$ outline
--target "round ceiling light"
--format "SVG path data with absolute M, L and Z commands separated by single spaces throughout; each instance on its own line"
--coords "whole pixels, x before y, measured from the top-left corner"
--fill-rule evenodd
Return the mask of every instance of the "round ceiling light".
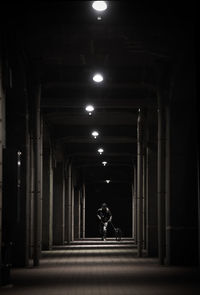
M 103 77 L 100 73 L 96 73 L 93 77 L 93 81 L 97 83 L 101 83 L 103 81 Z
M 105 11 L 107 8 L 107 3 L 104 1 L 94 1 L 92 5 L 93 9 L 97 11 Z
M 97 136 L 99 136 L 99 135 L 98 131 L 94 131 L 93 130 L 92 135 L 96 140 Z
M 91 105 L 87 105 L 85 108 L 85 109 L 89 114 L 90 116 L 94 110 L 94 107 Z
M 103 148 L 99 148 L 98 151 L 100 155 L 104 152 Z

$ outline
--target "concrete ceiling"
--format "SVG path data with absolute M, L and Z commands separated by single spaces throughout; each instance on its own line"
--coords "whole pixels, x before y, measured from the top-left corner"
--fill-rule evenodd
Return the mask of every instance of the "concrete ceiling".
M 191 12 L 183 3 L 175 5 L 174 1 L 142 1 L 108 1 L 108 9 L 101 21 L 97 21 L 97 15 L 91 7 L 92 1 L 31 1 L 30 3 L 16 4 L 16 10 L 8 11 L 8 22 L 10 26 L 16 24 L 16 39 L 20 39 L 23 50 L 29 61 L 37 65 L 42 83 L 42 98 L 41 105 L 45 123 L 49 127 L 53 141 L 62 147 L 66 156 L 70 156 L 77 165 L 92 167 L 96 164 L 101 165 L 96 149 L 99 145 L 103 145 L 105 149 L 105 157 L 116 171 L 116 164 L 121 169 L 121 165 L 132 165 L 136 155 L 136 128 L 138 108 L 156 109 L 157 63 L 172 63 L 177 57 L 183 45 L 183 41 L 188 32 L 189 16 Z M 96 71 L 100 71 L 104 74 L 105 80 L 101 85 L 95 85 L 92 81 L 92 74 Z M 84 108 L 87 103 L 93 103 L 96 108 L 92 116 L 87 115 Z M 99 138 L 95 140 L 89 135 L 94 127 L 100 132 Z M 126 178 L 123 174 L 115 177 L 122 180 Z

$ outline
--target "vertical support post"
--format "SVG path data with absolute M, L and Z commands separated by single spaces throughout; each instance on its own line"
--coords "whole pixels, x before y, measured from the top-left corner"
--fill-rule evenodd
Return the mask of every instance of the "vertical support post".
M 143 176 L 142 174 L 143 182 L 143 186 L 142 201 L 143 199 L 142 206 L 142 213 L 143 217 L 142 215 L 143 223 L 143 246 L 145 250 L 146 248 L 146 157 L 144 151 L 143 152 L 143 170 L 142 168 L 143 172 Z
M 39 262 L 41 254 L 41 229 L 42 225 L 41 223 L 42 219 L 41 212 L 42 207 L 41 184 L 42 171 L 41 166 L 41 121 L 40 106 L 41 90 L 41 86 L 38 82 L 38 85 L 36 85 L 34 112 L 34 245 L 33 260 L 34 266 L 39 266 Z
M 166 265 L 197 265 L 198 261 L 198 172 L 197 168 L 198 156 L 198 121 L 196 89 L 195 64 L 193 57 L 193 48 L 188 47 L 186 51 L 182 52 L 177 63 L 174 67 L 173 75 L 170 77 L 169 98 L 166 102 L 166 178 Z
M 137 253 L 138 257 L 142 257 L 142 251 L 143 231 L 143 216 L 142 212 L 143 206 L 143 176 L 142 178 L 143 172 L 143 132 L 142 128 L 143 120 L 142 115 L 140 110 L 139 109 L 137 124 Z
M 30 258 L 33 258 L 34 246 L 34 153 L 33 134 L 30 138 L 30 176 L 29 182 L 30 186 L 29 195 L 29 233 L 30 231 L 29 238 L 29 246 L 30 244 L 29 254 Z
M 65 191 L 64 170 L 63 163 L 59 162 L 56 164 L 54 176 L 53 193 L 53 241 L 54 245 L 63 245 L 64 243 L 65 223 Z
M 42 221 L 43 219 L 42 226 L 43 229 L 42 234 L 42 247 L 44 250 L 48 250 L 52 248 L 52 237 L 53 217 L 53 175 L 52 158 L 51 149 L 48 145 L 48 147 L 44 149 L 44 158 L 43 163 L 44 167 L 43 180 L 43 208 Z
M 75 190 L 73 178 L 73 174 L 71 178 L 72 179 L 71 194 L 71 241 L 74 241 L 74 198 Z
M 198 264 L 200 268 L 200 164 L 199 149 L 199 145 L 198 143 L 197 150 L 197 180 L 198 184 L 197 182 L 198 199 Z
M 166 143 L 165 132 L 165 109 L 163 99 L 163 97 L 161 97 L 161 91 L 158 91 L 158 146 L 157 163 L 158 167 L 157 170 L 158 174 L 157 185 L 158 208 L 158 250 L 159 262 L 162 266 L 164 264 L 165 254 L 165 160 L 166 162 L 165 153 L 165 147 Z
M 79 188 L 78 195 L 78 239 L 82 238 L 81 237 L 81 192 Z
M 79 190 L 77 186 L 75 189 L 74 198 L 74 238 L 76 239 L 80 239 L 80 188 Z
M 135 209 L 134 211 L 135 206 L 134 193 L 134 184 L 133 182 L 131 186 L 132 198 L 132 235 L 131 235 L 134 240 L 134 230 L 135 226 L 134 221 L 135 221 L 134 217 L 134 213 Z
M 30 171 L 31 163 L 31 159 L 30 146 L 31 142 L 30 135 L 28 129 L 29 119 L 28 110 L 27 108 L 26 119 L 26 161 L 26 193 L 25 191 L 26 197 L 26 209 L 25 207 L 26 216 L 25 221 L 26 219 L 26 233 L 25 249 L 26 253 L 25 254 L 25 265 L 29 265 L 29 250 L 30 228 L 30 194 L 29 194 L 31 182 L 30 184 L 30 179 L 31 169 Z
M 67 182 L 66 199 L 66 239 L 67 243 L 70 243 L 72 239 L 72 222 L 71 208 L 72 204 L 71 202 L 72 182 L 71 165 L 71 164 L 69 161 L 67 168 Z
M 134 185 L 133 189 L 134 203 L 134 237 L 133 237 L 136 244 L 137 242 L 137 172 L 136 165 L 134 165 Z
M 2 159 L 3 141 L 3 112 L 2 108 L 3 104 L 3 96 L 4 98 L 2 83 L 2 71 L 1 54 L 0 57 L 0 285 L 1 283 L 1 274 L 2 256 L 2 165 L 3 163 L 2 164 L 3 157 Z
M 147 238 L 147 255 L 150 257 L 154 257 L 158 256 L 158 237 L 157 216 L 157 163 L 157 155 L 155 150 L 154 147 L 147 147 L 146 154 L 146 174 L 147 180 L 146 178 L 147 188 L 146 195 L 147 199 L 146 206 L 146 212 L 147 228 L 146 232 Z
M 85 239 L 85 196 L 86 198 L 85 193 L 85 183 L 83 183 L 83 187 L 82 202 L 82 238 Z

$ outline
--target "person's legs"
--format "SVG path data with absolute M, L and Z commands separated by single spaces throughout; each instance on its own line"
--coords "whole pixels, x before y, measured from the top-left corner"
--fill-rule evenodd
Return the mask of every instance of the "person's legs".
M 108 224 L 106 221 L 103 225 L 103 239 L 106 239 L 107 233 L 107 228 Z

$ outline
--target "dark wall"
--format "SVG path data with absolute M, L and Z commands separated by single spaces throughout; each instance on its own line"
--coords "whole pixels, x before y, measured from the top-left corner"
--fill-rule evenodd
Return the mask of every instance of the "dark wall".
M 113 224 L 117 227 L 121 227 L 124 237 L 131 237 L 132 225 L 132 198 L 131 185 L 127 183 L 114 183 L 110 182 L 109 184 L 105 183 L 93 184 L 86 184 L 86 237 L 95 237 L 99 236 L 98 227 L 98 219 L 96 214 L 98 209 L 104 201 L 106 202 L 112 213 L 113 217 Z M 113 231 L 110 226 L 108 233 L 108 237 L 113 235 Z

